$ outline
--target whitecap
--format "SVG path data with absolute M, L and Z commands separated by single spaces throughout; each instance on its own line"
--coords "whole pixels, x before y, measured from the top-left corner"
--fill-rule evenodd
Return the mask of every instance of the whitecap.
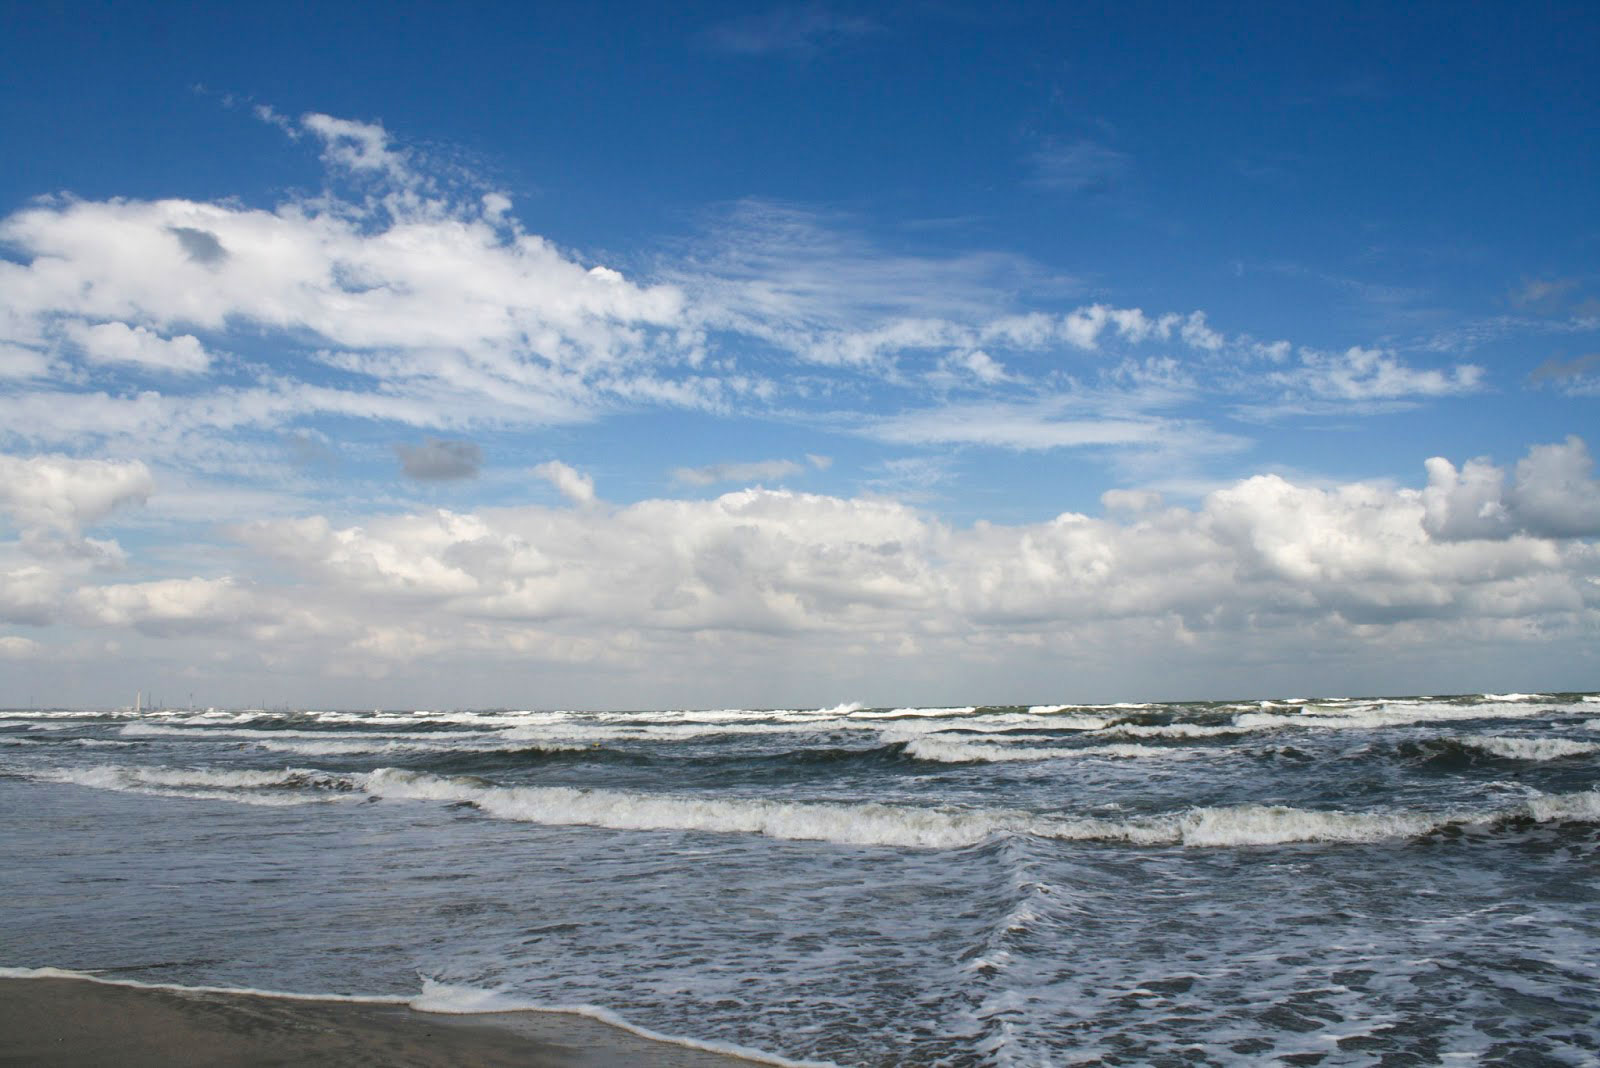
M 1412 813 L 1323 811 L 1280 806 L 1244 805 L 1231 807 L 1194 809 L 1179 819 L 1179 828 L 1183 843 L 1189 846 L 1228 846 L 1281 844 L 1299 842 L 1368 842 L 1391 838 L 1413 837 L 1433 829 L 1440 823 L 1437 817 Z
M 1007 744 L 987 744 L 979 740 L 960 740 L 920 734 L 906 742 L 905 754 L 917 759 L 946 763 L 994 762 L 1097 758 L 1185 757 L 1192 754 L 1192 750 L 1117 743 L 1068 748 L 1058 747 L 1030 747 Z
M 1536 738 L 1484 736 L 1480 737 L 1459 737 L 1454 740 L 1465 746 L 1493 755 L 1510 759 L 1543 761 L 1600 752 L 1600 744 L 1553 738 Z
M 1522 803 L 1519 814 L 1540 823 L 1570 821 L 1593 822 L 1600 821 L 1600 789 L 1554 795 L 1545 794 L 1531 798 Z
M 86 767 L 39 769 L 28 773 L 32 779 L 115 791 L 212 800 L 222 800 L 269 806 L 288 806 L 322 801 L 352 799 L 353 780 L 311 769 L 284 769 L 280 771 L 218 770 L 131 765 L 98 765 Z
M 492 817 L 557 826 L 581 825 L 623 830 L 667 830 L 757 834 L 792 840 L 821 840 L 850 845 L 875 845 L 938 849 L 973 845 L 1002 830 L 1026 831 L 1031 820 L 1026 813 L 915 807 L 874 803 L 810 802 L 728 798 L 707 798 L 566 787 L 494 787 L 476 781 L 385 767 L 359 778 L 366 792 L 385 798 L 471 803 Z
M 1093 733 L 1100 735 L 1139 737 L 1198 738 L 1234 735 L 1250 732 L 1250 728 L 1239 724 L 1208 725 L 1178 722 L 1158 725 L 1114 724 Z
M 1431 722 L 1504 718 L 1525 718 L 1547 714 L 1545 709 L 1531 704 L 1467 705 L 1431 702 L 1384 702 L 1359 709 L 1307 706 L 1296 713 L 1249 712 L 1235 715 L 1234 726 L 1255 730 L 1281 728 L 1376 729 Z

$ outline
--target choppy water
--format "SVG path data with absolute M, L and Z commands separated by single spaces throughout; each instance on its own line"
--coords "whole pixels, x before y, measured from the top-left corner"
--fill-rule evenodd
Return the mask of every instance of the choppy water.
M 149 981 L 322 993 L 406 996 L 428 981 L 496 991 L 529 1004 L 601 1006 L 655 1031 L 841 1065 L 1294 1064 L 1600 1064 L 1600 697 L 1520 694 L 1448 698 L 1042 707 L 671 712 L 8 712 L 0 722 L 0 966 L 72 968 Z

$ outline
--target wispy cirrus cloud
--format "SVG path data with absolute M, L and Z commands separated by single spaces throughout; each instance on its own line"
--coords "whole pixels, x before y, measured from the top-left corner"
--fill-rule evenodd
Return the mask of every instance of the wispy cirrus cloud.
M 1049 273 L 1024 256 L 986 250 L 945 256 L 913 255 L 885 250 L 861 234 L 847 217 L 792 204 L 751 198 L 726 206 L 708 218 L 703 233 L 660 266 L 661 277 L 688 295 L 704 325 L 764 337 L 786 348 L 797 349 L 831 336 L 906 323 L 973 320 L 1016 305 L 1018 294 L 1058 297 L 1078 290 L 1076 281 Z
M 808 453 L 804 463 L 787 459 L 727 462 L 697 467 L 680 467 L 672 470 L 673 481 L 690 486 L 708 486 L 721 483 L 774 481 L 802 474 L 810 470 L 824 470 L 832 464 L 829 457 Z
M 1579 279 L 1568 277 L 1566 278 L 1538 278 L 1526 279 L 1510 293 L 1510 298 L 1513 304 L 1519 307 L 1545 308 L 1561 302 L 1579 286 Z
M 1108 194 L 1117 189 L 1131 169 L 1132 161 L 1128 155 L 1092 140 L 1084 139 L 1068 143 L 1050 143 L 1028 154 L 1026 161 L 1029 167 L 1028 184 L 1040 189 L 1093 196 Z
M 819 4 L 781 6 L 764 12 L 742 15 L 711 26 L 702 33 L 702 40 L 715 50 L 737 55 L 762 56 L 777 54 L 805 57 L 884 31 L 877 21 L 865 16 L 841 13 Z
M 1529 374 L 1529 383 L 1540 386 L 1553 386 L 1573 395 L 1600 395 L 1600 353 L 1591 353 L 1570 359 L 1552 358 L 1546 360 Z
M 619 411 L 663 407 L 731 413 L 736 407 L 821 425 L 852 404 L 851 425 L 898 444 L 1146 450 L 1154 438 L 1193 441 L 1202 454 L 1233 445 L 1194 405 L 1212 398 L 1285 416 L 1343 406 L 1348 412 L 1455 395 L 1483 385 L 1476 365 L 1416 366 L 1392 350 L 1357 347 L 1331 354 L 1224 332 L 1202 310 L 1153 312 L 1082 299 L 1083 285 L 1018 254 L 981 250 L 931 255 L 883 246 L 850 216 L 751 198 L 712 212 L 697 235 L 664 249 L 644 276 L 630 278 L 523 230 L 506 196 L 441 172 L 378 125 L 312 113 L 294 121 L 272 111 L 266 119 L 319 151 L 331 177 L 329 190 L 257 208 L 234 201 L 45 199 L 0 221 L 14 259 L 0 262 L 0 375 L 19 385 L 0 393 L 0 432 L 31 448 L 127 448 L 203 466 L 221 443 L 335 419 L 432 432 L 436 442 L 456 441 L 478 428 L 568 426 Z M 424 445 L 402 463 L 463 478 L 471 465 Z M 1080 147 L 1057 159 L 1116 166 L 1114 156 Z
M 1334 402 L 1358 402 L 1413 400 L 1474 392 L 1482 387 L 1485 372 L 1482 367 L 1472 364 L 1460 364 L 1447 368 L 1418 368 L 1406 364 L 1391 352 L 1354 346 L 1340 353 L 1325 353 L 1309 350 L 1302 350 L 1299 366 L 1291 370 L 1272 372 L 1270 380 L 1294 393 Z
M 1025 452 L 1058 449 L 1115 450 L 1136 453 L 1172 453 L 1191 457 L 1236 452 L 1248 445 L 1244 438 L 1212 429 L 1199 420 L 1168 417 L 1122 410 L 1110 398 L 1065 394 L 1013 402 L 973 402 L 909 410 L 870 421 L 859 432 L 883 442 L 906 445 L 977 445 Z

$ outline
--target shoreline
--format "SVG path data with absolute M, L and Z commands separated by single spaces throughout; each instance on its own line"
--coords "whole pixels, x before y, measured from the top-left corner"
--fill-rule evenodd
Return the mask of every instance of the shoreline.
M 30 977 L 0 976 L 0 1068 L 29 1065 L 77 1068 L 114 1063 L 131 1068 L 226 1064 L 259 1068 L 315 1063 L 423 1068 L 594 1068 L 626 1063 L 651 1068 L 738 1068 L 781 1060 L 756 1059 L 643 1036 L 630 1029 L 574 1012 L 528 1009 L 464 1013 L 423 1011 L 400 999 L 327 998 L 117 982 L 47 970 Z

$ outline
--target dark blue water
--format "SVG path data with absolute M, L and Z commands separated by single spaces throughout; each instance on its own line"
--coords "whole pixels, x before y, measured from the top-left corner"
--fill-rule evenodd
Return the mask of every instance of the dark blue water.
M 502 992 L 521 1003 L 602 1006 L 653 1030 L 836 1064 L 1600 1064 L 1600 702 L 1570 694 L 1236 705 L 681 713 L 168 713 L 7 714 L 0 725 L 0 892 L 7 903 L 0 966 L 73 968 L 150 981 L 319 993 L 413 996 L 428 984 Z

